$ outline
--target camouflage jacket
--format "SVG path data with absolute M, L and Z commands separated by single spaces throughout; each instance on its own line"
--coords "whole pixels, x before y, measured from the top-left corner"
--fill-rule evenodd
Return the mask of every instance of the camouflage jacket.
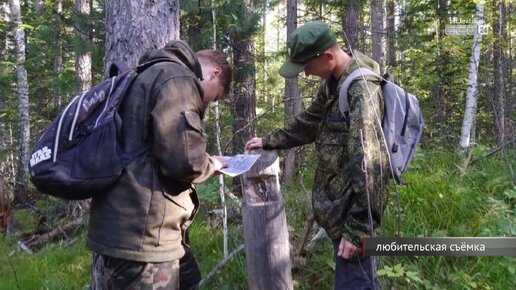
M 357 80 L 349 87 L 348 96 L 350 106 L 349 124 L 339 111 L 338 102 L 339 90 L 345 79 L 354 69 L 365 66 L 379 73 L 379 65 L 358 51 L 354 51 L 352 60 L 343 74 L 338 80 L 333 77 L 323 80 L 318 92 L 310 106 L 294 118 L 293 122 L 284 128 L 275 130 L 263 138 L 263 149 L 285 149 L 314 142 L 318 161 L 313 188 L 312 203 L 313 211 L 317 221 L 327 232 L 331 239 L 343 237 L 359 246 L 361 236 L 370 236 L 380 223 L 386 199 L 386 188 L 388 177 L 388 160 L 381 131 L 381 122 L 383 107 L 381 90 L 378 80 L 369 77 L 365 80 Z

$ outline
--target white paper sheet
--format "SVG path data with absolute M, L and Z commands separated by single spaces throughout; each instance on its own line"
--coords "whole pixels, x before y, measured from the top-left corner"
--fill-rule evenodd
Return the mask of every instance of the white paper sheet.
M 233 156 L 222 156 L 228 163 L 228 167 L 218 170 L 222 173 L 231 177 L 237 176 L 249 170 L 260 156 L 260 154 L 250 154 L 252 155 L 244 154 L 240 154 Z

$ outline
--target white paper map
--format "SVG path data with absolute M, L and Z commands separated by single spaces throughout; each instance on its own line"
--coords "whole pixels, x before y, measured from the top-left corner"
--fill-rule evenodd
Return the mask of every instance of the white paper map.
M 239 175 L 249 170 L 260 156 L 260 154 L 254 154 L 250 155 L 246 154 L 240 154 L 233 156 L 222 156 L 228 163 L 228 167 L 218 170 L 222 173 L 232 177 Z

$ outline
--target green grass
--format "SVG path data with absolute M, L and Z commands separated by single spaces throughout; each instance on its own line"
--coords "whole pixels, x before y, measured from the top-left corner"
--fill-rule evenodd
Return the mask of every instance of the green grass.
M 516 212 L 514 206 L 514 198 L 508 193 L 515 189 L 504 158 L 481 158 L 470 164 L 452 153 L 432 152 L 427 151 L 418 155 L 406 177 L 408 185 L 398 188 L 401 202 L 402 213 L 401 236 L 459 237 L 464 236 L 476 237 L 489 236 L 516 236 Z M 381 267 L 392 275 L 394 266 L 399 265 L 402 275 L 398 277 L 390 277 L 385 273 L 383 279 L 385 285 L 402 289 L 409 287 L 420 289 L 516 289 L 516 280 L 515 275 L 516 261 L 515 257 L 384 257 Z M 391 191 L 391 201 L 386 211 L 382 232 L 383 236 L 394 236 L 398 228 L 396 198 L 396 193 Z M 514 168 L 516 156 L 514 151 L 507 160 L 512 160 Z M 408 272 L 412 273 L 410 278 L 406 276 Z M 481 157 L 482 152 L 476 152 Z
M 0 256 L 0 290 L 6 290 L 25 289 L 58 290 L 83 289 L 89 289 L 90 258 L 90 254 L 84 245 L 85 235 L 81 234 L 77 242 L 69 246 L 64 246 L 64 243 L 58 243 L 48 246 L 37 252 L 31 255 L 24 252 L 16 251 L 11 257 L 10 254 L 17 249 L 16 244 L 17 240 L 13 239 L 0 238 L 0 252 L 5 253 Z
M 408 185 L 398 188 L 402 212 L 400 229 L 403 236 L 427 237 L 496 236 L 516 236 L 516 188 L 509 173 L 507 161 L 512 162 L 511 167 L 516 168 L 516 151 L 504 158 L 499 155 L 481 158 L 486 153 L 478 148 L 466 159 L 449 152 L 420 150 L 405 177 Z M 516 289 L 516 257 L 468 257 L 412 256 L 408 257 L 380 257 L 381 282 L 386 289 Z M 0 271 L 0 289 L 87 289 L 89 282 L 90 253 L 84 245 L 85 233 L 81 232 L 76 243 L 66 247 L 65 241 L 50 245 L 31 255 L 17 251 L 12 255 L 8 255 L 16 250 L 17 237 L 0 238 Z M 213 179 L 199 188 L 203 206 L 190 230 L 191 244 L 204 277 L 223 259 L 222 229 L 219 223 L 210 223 L 207 212 L 213 208 L 219 207 L 217 179 Z M 301 177 L 283 190 L 290 236 L 293 251 L 297 251 L 302 240 L 307 220 L 310 215 L 310 194 L 314 169 L 313 158 L 307 157 L 308 162 L 301 170 Z M 293 278 L 297 289 L 332 289 L 334 263 L 330 241 L 326 241 L 310 251 L 304 258 L 294 257 Z M 232 290 L 247 289 L 245 251 L 241 251 L 204 285 L 203 289 Z M 396 236 L 398 227 L 397 193 L 391 191 L 380 234 L 384 236 Z M 242 225 L 240 220 L 229 222 L 229 252 L 243 243 Z M 25 210 L 15 214 L 22 228 L 34 227 L 35 219 Z

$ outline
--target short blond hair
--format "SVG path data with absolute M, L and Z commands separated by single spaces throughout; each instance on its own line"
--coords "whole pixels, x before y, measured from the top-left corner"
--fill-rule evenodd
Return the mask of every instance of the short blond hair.
M 211 64 L 212 65 L 221 69 L 221 73 L 219 78 L 221 84 L 224 89 L 224 94 L 229 94 L 230 87 L 232 79 L 232 70 L 227 60 L 227 56 L 222 52 L 217 50 L 205 49 L 207 50 L 199 50 L 196 54 L 199 58 Z

